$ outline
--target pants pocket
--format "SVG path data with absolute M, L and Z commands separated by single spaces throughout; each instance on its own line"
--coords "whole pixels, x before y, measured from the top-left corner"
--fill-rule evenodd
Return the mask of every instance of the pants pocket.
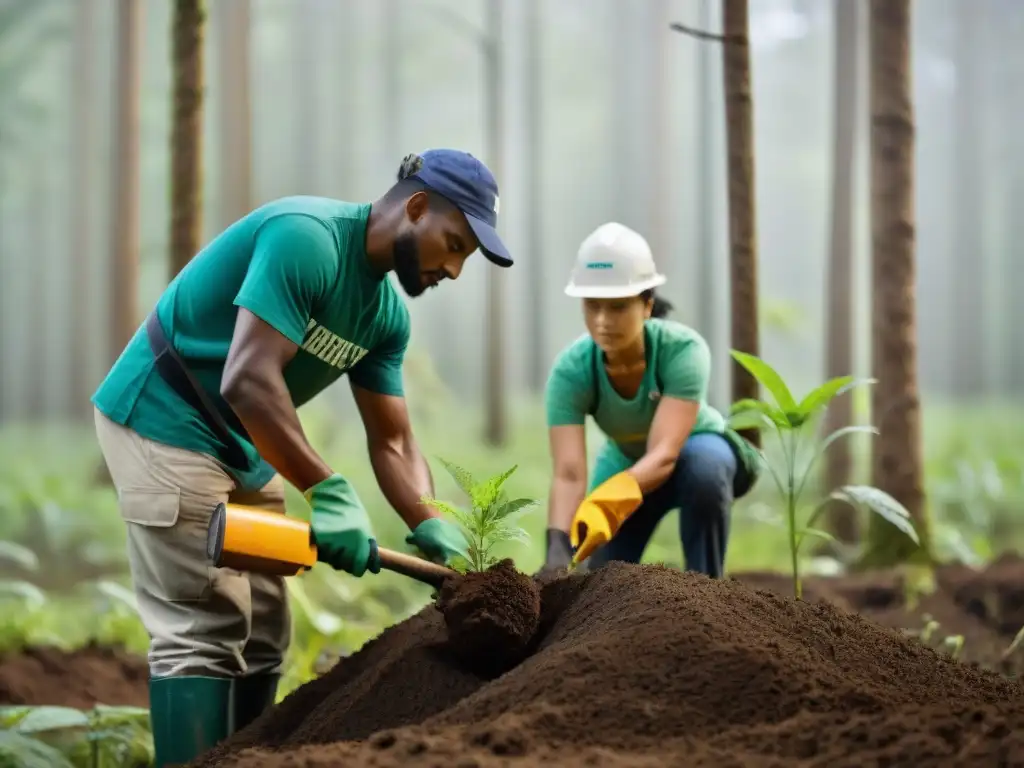
M 208 560 L 206 542 L 208 525 L 214 505 L 210 504 L 208 509 L 191 500 L 183 502 L 177 489 L 156 488 L 152 489 L 123 489 L 120 495 L 121 514 L 127 526 L 130 564 L 136 589 L 153 597 L 158 602 L 198 602 L 209 598 L 212 582 L 212 566 Z
M 150 527 L 167 528 L 174 526 L 178 519 L 180 507 L 180 491 L 172 488 L 132 489 L 128 488 L 121 491 L 119 495 L 121 514 L 124 521 Z

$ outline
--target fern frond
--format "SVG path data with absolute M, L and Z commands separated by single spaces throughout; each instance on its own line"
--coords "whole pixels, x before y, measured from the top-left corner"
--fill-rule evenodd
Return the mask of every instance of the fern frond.
M 538 504 L 537 500 L 528 498 L 519 498 L 505 502 L 497 506 L 494 513 L 495 518 L 504 521 L 510 521 L 515 519 L 524 513 L 528 508 Z
M 424 504 L 433 507 L 439 511 L 457 518 L 463 511 L 448 502 L 424 495 L 420 500 Z
M 476 484 L 471 474 L 466 470 L 460 466 L 444 459 L 439 460 L 452 477 L 460 489 L 471 499 L 473 498 L 473 492 Z
M 502 487 L 505 482 L 517 469 L 517 465 L 513 465 L 511 468 L 481 483 L 474 488 L 474 493 L 472 497 L 474 505 L 482 510 L 489 510 L 501 498 L 502 492 Z
M 521 528 L 510 527 L 500 527 L 491 532 L 491 541 L 495 543 L 503 542 L 520 541 L 525 542 L 530 538 Z

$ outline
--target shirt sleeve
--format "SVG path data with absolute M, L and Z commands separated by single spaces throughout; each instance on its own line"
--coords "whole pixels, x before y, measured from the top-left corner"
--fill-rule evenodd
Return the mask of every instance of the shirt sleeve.
M 234 301 L 235 305 L 247 309 L 280 332 L 295 344 L 302 344 L 310 318 L 316 305 L 333 285 L 338 273 L 338 256 L 334 239 L 329 229 L 316 219 L 300 214 L 286 214 L 269 219 L 258 228 L 248 271 Z
M 584 425 L 590 400 L 586 377 L 580 369 L 578 355 L 572 355 L 573 349 L 569 349 L 558 357 L 551 370 L 545 387 L 545 399 L 548 427 L 571 425 Z
M 381 394 L 402 397 L 404 393 L 402 366 L 410 338 L 410 324 L 408 314 L 403 307 L 399 313 L 394 325 L 385 340 L 374 348 L 348 372 L 350 382 L 359 387 Z
M 711 371 L 711 358 L 709 346 L 702 337 L 694 333 L 685 336 L 666 333 L 658 357 L 664 395 L 686 400 L 702 402 L 706 401 Z

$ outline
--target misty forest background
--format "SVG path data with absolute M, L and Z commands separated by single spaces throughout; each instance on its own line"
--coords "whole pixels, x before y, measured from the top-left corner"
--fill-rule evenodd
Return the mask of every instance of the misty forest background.
M 518 465 L 509 490 L 543 500 L 526 521 L 534 541 L 516 554 L 526 570 L 539 564 L 550 468 L 540 399 L 549 365 L 560 349 L 583 331 L 580 305 L 562 294 L 580 240 L 601 223 L 615 219 L 641 231 L 652 243 L 677 318 L 700 329 L 715 351 L 711 402 L 725 411 L 735 399 L 730 347 L 752 349 L 780 370 L 798 396 L 831 375 L 876 376 L 882 394 L 843 398 L 832 424 L 874 423 L 878 438 L 856 437 L 825 466 L 827 486 L 871 480 L 903 502 L 918 521 L 930 512 L 937 556 L 981 562 L 1024 543 L 1019 507 L 1024 500 L 1024 369 L 1019 330 L 1024 326 L 1024 143 L 1017 125 L 1024 94 L 1024 4 L 1014 0 L 929 0 L 914 4 L 908 38 L 865 1 L 750 0 L 749 25 L 753 144 L 742 143 L 742 82 L 730 92 L 724 63 L 738 48 L 671 30 L 672 22 L 717 33 L 731 23 L 722 10 L 747 5 L 735 0 L 215 0 L 205 19 L 181 11 L 198 4 L 180 0 L 1 0 L 0 17 L 0 506 L 5 541 L 30 548 L 57 569 L 30 578 L 55 590 L 95 573 L 124 580 L 123 530 L 92 434 L 90 394 L 178 267 L 234 219 L 267 200 L 290 194 L 319 194 L 365 202 L 386 191 L 404 154 L 434 146 L 465 148 L 488 161 L 501 183 L 501 229 L 518 262 L 506 272 L 474 257 L 458 282 L 409 303 L 414 329 L 406 376 L 415 428 L 427 457 L 457 460 L 481 475 Z M 348 387 L 341 383 L 301 412 L 313 444 L 360 489 L 385 545 L 402 545 L 402 531 L 374 483 Z M 774 488 L 764 481 L 737 509 L 728 568 L 785 567 L 787 557 Z M 666 518 L 644 560 L 682 562 L 673 522 Z M 835 531 L 850 545 L 860 540 L 858 517 L 850 509 Z M 457 492 L 435 461 L 439 496 Z M 3 568 L 25 577 L 31 562 L 16 558 Z M 755 217 L 748 227 L 729 187 Z M 732 276 L 737 254 L 754 263 Z M 731 304 L 734 290 L 757 301 Z

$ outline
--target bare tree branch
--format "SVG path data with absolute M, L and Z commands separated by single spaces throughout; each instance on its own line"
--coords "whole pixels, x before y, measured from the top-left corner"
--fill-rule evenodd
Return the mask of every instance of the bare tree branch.
M 700 40 L 730 44 L 745 45 L 749 43 L 746 35 L 725 35 L 708 32 L 689 27 L 677 22 L 670 23 L 670 29 L 690 36 Z

